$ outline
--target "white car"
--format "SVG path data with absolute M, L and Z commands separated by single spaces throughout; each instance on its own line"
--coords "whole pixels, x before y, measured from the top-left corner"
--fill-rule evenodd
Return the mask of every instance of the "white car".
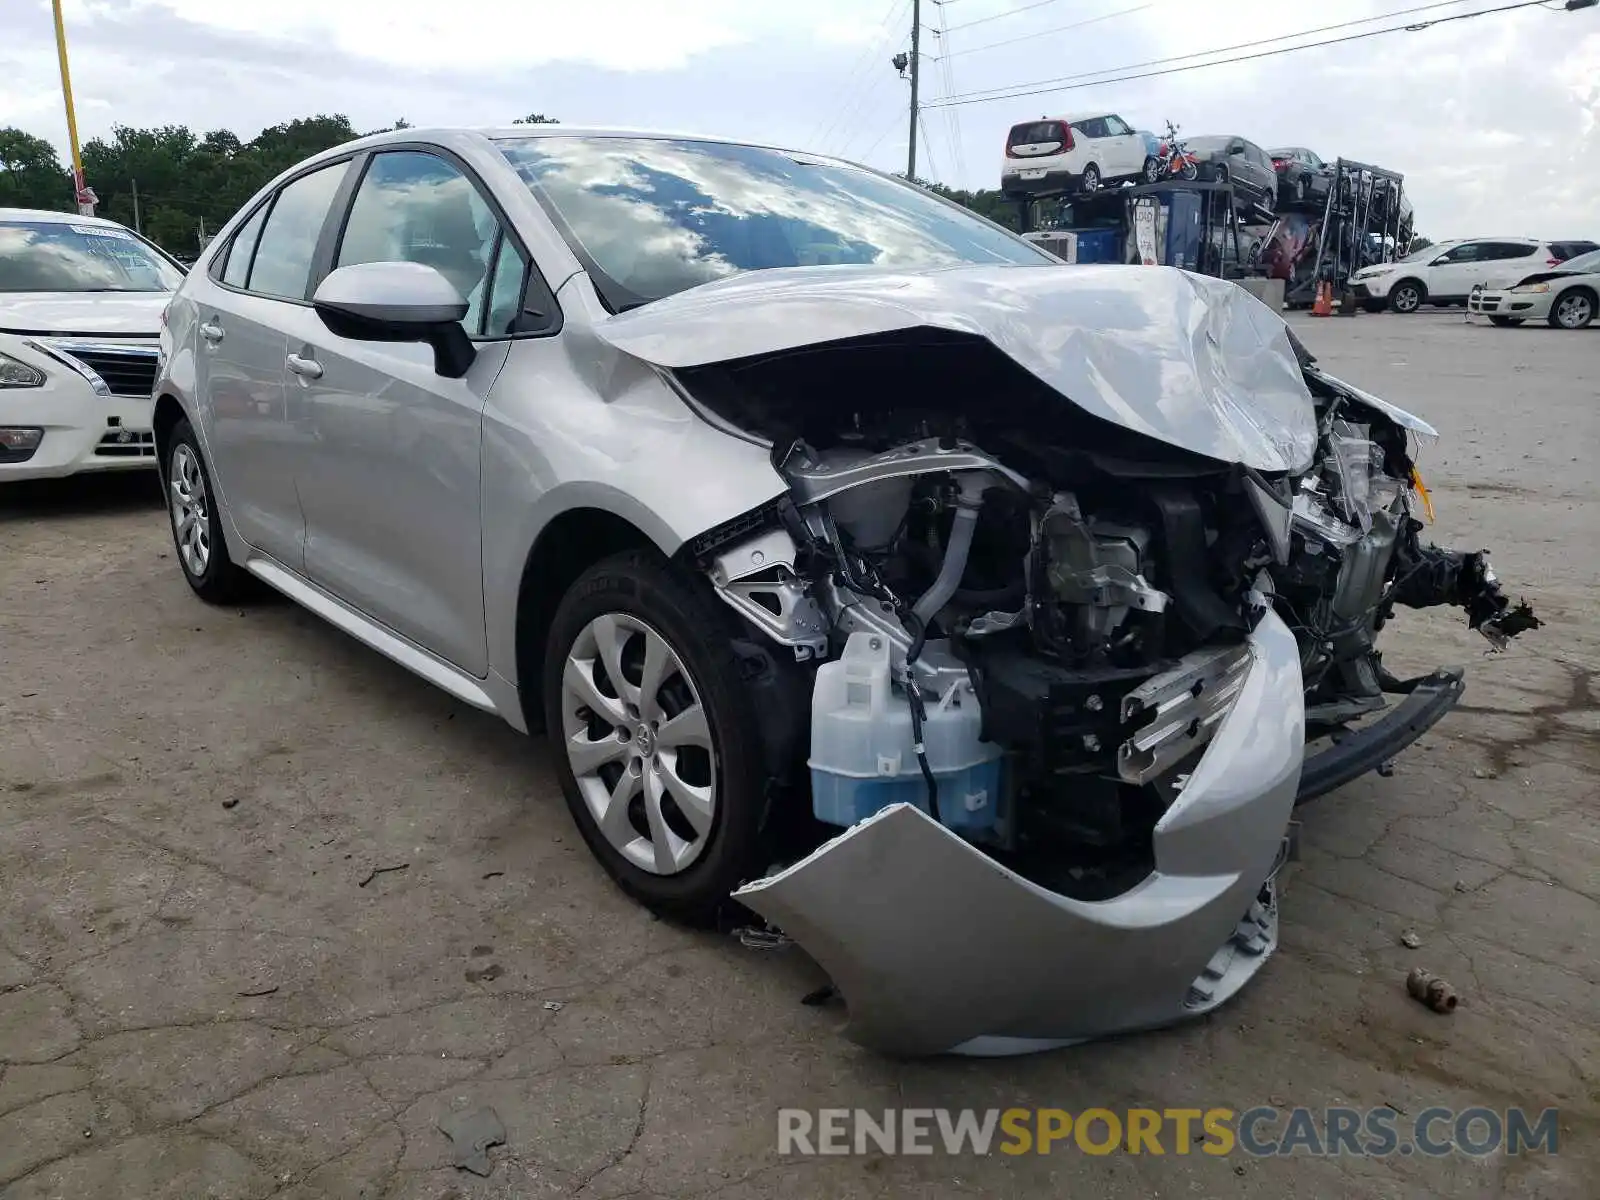
M 1553 327 L 1574 330 L 1586 328 L 1593 322 L 1600 305 L 1600 249 L 1567 260 L 1557 267 L 1535 272 L 1509 287 L 1476 292 L 1469 298 L 1468 307 L 1473 314 L 1486 316 L 1497 326 L 1517 326 L 1528 320 L 1544 320 Z
M 157 247 L 113 221 L 57 212 L 0 208 L 0 481 L 66 476 L 85 471 L 152 467 L 155 463 L 152 389 L 157 371 L 162 312 L 185 272 Z
M 1568 256 L 1560 244 L 1520 237 L 1459 239 L 1433 244 L 1394 262 L 1365 267 L 1351 276 L 1352 290 L 1370 312 L 1387 307 L 1398 313 L 1412 313 L 1425 303 L 1436 305 L 1465 304 L 1475 285 L 1491 288 L 1509 286 L 1530 273 L 1555 268 Z
M 1014 195 L 1047 192 L 1094 192 L 1107 183 L 1144 178 L 1147 160 L 1152 158 L 1147 135 L 1134 129 L 1117 114 L 1099 110 L 1015 124 L 1008 135 L 1002 169 L 1001 192 Z

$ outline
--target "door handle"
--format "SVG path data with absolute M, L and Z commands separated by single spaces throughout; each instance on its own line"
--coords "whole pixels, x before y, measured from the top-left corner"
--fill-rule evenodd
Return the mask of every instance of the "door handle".
M 225 331 L 220 325 L 213 322 L 203 322 L 198 327 L 201 335 L 206 341 L 214 344 L 224 339 Z
M 289 370 L 307 379 L 319 379 L 323 373 L 323 367 L 313 359 L 307 358 L 291 353 L 286 357 L 286 364 Z

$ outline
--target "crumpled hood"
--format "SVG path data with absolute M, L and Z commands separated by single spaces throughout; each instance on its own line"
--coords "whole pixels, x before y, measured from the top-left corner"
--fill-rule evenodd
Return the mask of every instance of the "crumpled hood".
M 160 314 L 173 294 L 168 292 L 84 292 L 0 293 L 0 331 L 58 335 L 81 334 L 116 336 L 159 336 Z
M 1232 283 L 1164 267 L 1052 266 L 985 266 L 909 272 L 863 267 L 792 268 L 750 272 L 688 290 L 601 322 L 594 332 L 626 354 L 668 369 L 701 366 L 914 327 L 931 327 L 981 336 L 1073 403 L 1095 416 L 1185 450 L 1264 471 L 1299 471 L 1311 463 L 1316 437 L 1313 404 L 1282 317 Z

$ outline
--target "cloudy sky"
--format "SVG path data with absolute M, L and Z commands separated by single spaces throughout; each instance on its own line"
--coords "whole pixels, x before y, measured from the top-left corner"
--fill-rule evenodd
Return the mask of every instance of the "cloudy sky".
M 907 88 L 888 61 L 910 43 L 908 0 L 190 0 L 65 0 L 81 136 L 103 134 L 115 124 L 229 127 L 244 137 L 296 116 L 343 111 L 361 129 L 392 124 L 488 124 L 540 110 L 570 124 L 624 124 L 720 133 L 833 152 L 891 169 L 904 169 Z M 1190 134 L 1238 133 L 1264 144 L 1298 144 L 1399 169 L 1416 204 L 1419 231 L 1434 237 L 1520 233 L 1551 238 L 1600 235 L 1600 8 L 1570 14 L 1536 7 L 1236 64 L 927 110 L 919 174 L 966 187 L 995 186 L 1007 126 L 1042 114 L 1101 107 L 1157 131 L 1170 116 Z M 1299 39 L 1317 41 L 1505 5 L 1512 0 L 1228 0 L 923 0 L 924 100 L 1099 71 L 1133 75 L 1135 65 L 1368 18 L 1384 18 Z M 18 125 L 66 148 L 48 0 L 0 0 L 0 125 Z

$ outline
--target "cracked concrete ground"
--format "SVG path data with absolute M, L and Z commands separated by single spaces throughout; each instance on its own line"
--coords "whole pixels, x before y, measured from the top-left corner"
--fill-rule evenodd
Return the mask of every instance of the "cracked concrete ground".
M 1304 811 L 1303 858 L 1286 875 L 1282 950 L 1236 1002 L 1190 1026 L 1025 1059 L 896 1063 L 862 1052 L 836 1035 L 839 1011 L 799 1004 L 818 977 L 800 954 L 766 954 L 654 920 L 610 886 L 568 822 L 544 746 L 462 706 L 285 602 L 218 611 L 196 602 L 179 576 L 153 478 L 75 481 L 0 495 L 0 1193 L 8 1200 L 170 1197 L 723 1197 L 939 1195 L 1594 1196 L 1600 1128 L 1600 861 L 1596 820 L 1600 615 L 1595 606 L 1600 335 L 1466 327 L 1457 313 L 1299 322 L 1306 340 L 1336 372 L 1429 416 L 1445 438 L 1422 462 L 1439 504 L 1439 539 L 1491 547 L 1511 591 L 1529 596 L 1549 623 L 1493 659 L 1455 613 L 1403 614 L 1384 639 L 1401 669 L 1469 662 L 1467 702 L 1382 778 L 1368 777 Z M 1558 1156 L 1261 1160 L 1187 1155 L 1091 1157 L 779 1159 L 774 1150 L 778 1107 L 1230 1106 L 1270 1104 L 1561 1108 Z M 508 1132 L 487 1180 L 455 1171 L 437 1122 L 450 1111 L 494 1107 Z M 1406 998 L 1402 978 L 1417 963 L 1446 974 L 1464 995 L 1454 1016 L 1438 1017 Z

